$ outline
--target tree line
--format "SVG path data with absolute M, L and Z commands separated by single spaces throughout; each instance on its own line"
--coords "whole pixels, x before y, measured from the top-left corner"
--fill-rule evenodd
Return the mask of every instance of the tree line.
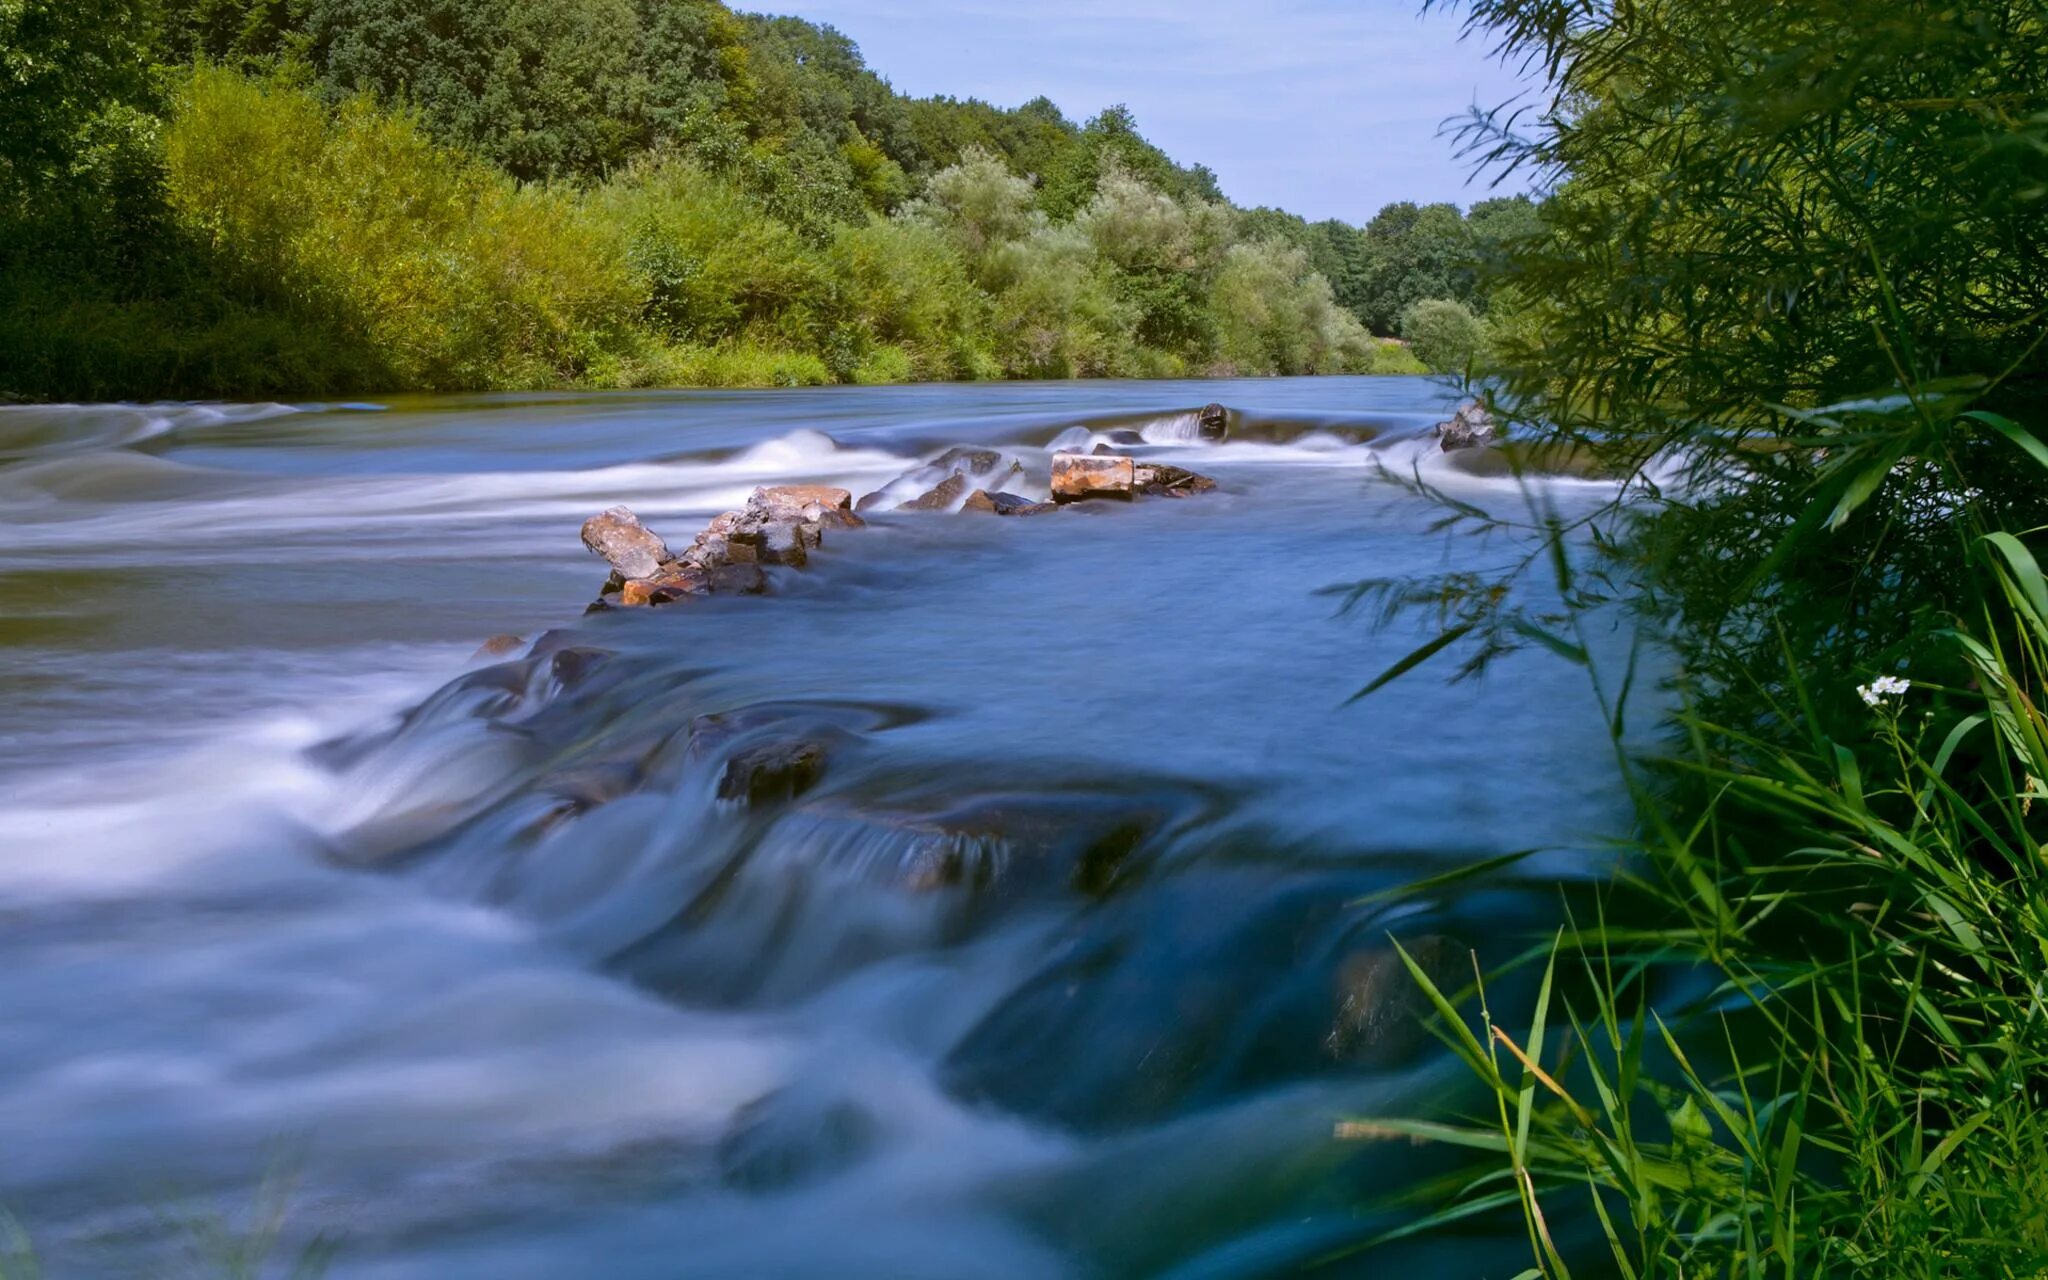
M 1480 259 L 1536 222 L 1527 199 L 1386 208 L 1364 228 L 1231 205 L 1209 170 L 1167 157 L 1120 106 L 1077 124 L 1043 97 L 1017 107 L 897 94 L 838 31 L 793 18 L 738 14 L 714 0 L 83 0 L 0 0 L 0 389 L 41 396 L 254 395 L 357 389 L 795 383 L 910 379 L 1406 372 L 1464 367 L 1489 338 Z

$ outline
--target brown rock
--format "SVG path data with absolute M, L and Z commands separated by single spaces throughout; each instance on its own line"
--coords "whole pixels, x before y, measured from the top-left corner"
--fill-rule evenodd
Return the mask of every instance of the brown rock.
M 517 651 L 524 642 L 520 636 L 506 634 L 499 634 L 486 639 L 472 656 L 472 660 L 503 657 Z
M 685 596 L 709 594 L 711 588 L 708 576 L 702 571 L 672 561 L 651 577 L 626 580 L 617 590 L 618 604 L 622 607 L 641 607 L 672 602 Z
M 695 543 L 678 557 L 678 562 L 688 567 L 704 570 L 713 570 L 729 563 L 733 560 L 730 543 L 726 536 L 705 534 L 699 534 Z
M 1004 492 L 990 493 L 985 490 L 976 489 L 965 501 L 961 510 L 983 512 L 1006 516 L 1026 516 L 1056 510 L 1056 504 L 1035 502 L 1017 495 Z
M 750 512 L 737 523 L 728 539 L 728 555 L 732 561 L 740 563 L 771 564 L 801 567 L 807 563 L 809 546 L 800 528 L 801 520 L 768 518 Z
M 749 507 L 796 514 L 813 505 L 829 510 L 853 511 L 853 495 L 846 489 L 821 485 L 785 485 L 757 488 L 749 500 Z
M 946 479 L 924 494 L 899 505 L 898 510 L 948 510 L 967 492 L 969 482 L 965 474 L 956 470 Z
M 1212 478 L 1178 467 L 1165 464 L 1147 464 L 1134 467 L 1134 486 L 1138 492 L 1148 496 L 1169 497 L 1181 497 L 1214 490 L 1217 484 Z
M 1054 502 L 1069 502 L 1095 497 L 1131 497 L 1135 486 L 1135 464 L 1129 456 L 1098 456 L 1059 452 L 1052 457 L 1051 491 Z
M 949 449 L 932 461 L 931 466 L 946 470 L 962 471 L 971 476 L 985 476 L 994 471 L 1002 462 L 1002 454 L 992 449 L 958 446 Z
M 812 513 L 809 520 L 823 528 L 834 528 L 847 529 L 865 527 L 866 521 L 849 509 L 815 507 L 805 509 Z
M 589 550 L 605 558 L 623 579 L 650 577 L 669 556 L 668 550 L 661 538 L 646 528 L 629 508 L 617 505 L 584 522 L 581 532 L 582 541 Z
M 768 585 L 766 575 L 757 564 L 726 564 L 707 571 L 707 577 L 713 590 L 720 593 L 755 595 L 766 593 Z

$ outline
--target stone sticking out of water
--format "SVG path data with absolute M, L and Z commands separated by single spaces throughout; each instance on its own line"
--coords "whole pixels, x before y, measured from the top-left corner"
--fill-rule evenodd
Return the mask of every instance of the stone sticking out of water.
M 1499 430 L 1487 409 L 1477 401 L 1467 401 L 1460 406 L 1451 419 L 1438 424 L 1435 428 L 1442 450 L 1447 452 L 1490 446 L 1496 443 L 1499 437 Z
M 947 510 L 952 508 L 968 490 L 969 480 L 964 472 L 955 470 L 942 481 L 921 495 L 898 505 L 897 510 Z
M 1099 497 L 1131 498 L 1135 490 L 1135 465 L 1131 457 L 1118 455 L 1106 456 L 1060 453 L 1052 457 L 1051 492 L 1054 502 L 1070 502 Z
M 642 523 L 635 513 L 625 506 L 614 506 L 586 521 L 581 530 L 581 539 L 589 550 L 607 560 L 621 577 L 628 579 L 651 577 L 670 556 L 665 542 Z
M 961 510 L 989 513 L 1002 516 L 1028 516 L 1056 510 L 1056 504 L 1036 502 L 1018 495 L 1005 492 L 992 493 L 978 488 L 965 501 Z
M 1214 490 L 1217 483 L 1211 478 L 1181 467 L 1164 464 L 1149 464 L 1135 466 L 1133 479 L 1136 492 L 1148 496 L 1177 498 Z

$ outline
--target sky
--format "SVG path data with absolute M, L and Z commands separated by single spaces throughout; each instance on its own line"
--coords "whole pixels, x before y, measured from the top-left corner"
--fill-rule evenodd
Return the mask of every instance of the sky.
M 870 66 L 905 94 L 976 97 L 1008 107 L 1045 95 L 1078 122 L 1117 102 L 1130 106 L 1143 133 L 1181 163 L 1207 163 L 1230 198 L 1243 206 L 1276 205 L 1313 219 L 1335 217 L 1361 224 L 1392 200 L 1471 202 L 1521 189 L 1518 177 L 1496 189 L 1473 174 L 1441 127 L 1476 104 L 1493 107 L 1535 87 L 1489 57 L 1483 37 L 1461 38 L 1461 14 L 1444 10 L 1421 16 L 1419 0 L 752 0 L 741 7 L 795 15 L 834 26 L 858 42 Z

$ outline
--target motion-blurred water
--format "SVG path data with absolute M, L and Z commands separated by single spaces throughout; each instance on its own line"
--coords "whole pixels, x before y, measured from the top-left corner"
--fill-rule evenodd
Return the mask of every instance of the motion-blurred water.
M 1460 1076 L 1415 1029 L 1385 963 L 1390 931 L 1456 963 L 1514 948 L 1552 907 L 1511 884 L 1353 907 L 1360 896 L 1517 848 L 1547 849 L 1521 873 L 1535 881 L 1588 869 L 1624 814 L 1583 674 L 1549 657 L 1515 654 L 1479 683 L 1416 676 L 1346 708 L 1355 688 L 1426 635 L 1421 619 L 1375 632 L 1317 588 L 1511 561 L 1512 542 L 1427 532 L 1442 509 L 1376 477 L 1381 463 L 1480 504 L 1519 505 L 1515 484 L 1463 474 L 1421 432 L 1455 402 L 1422 379 L 1334 379 L 411 399 L 375 405 L 0 408 L 0 1203 L 32 1232 L 50 1276 L 162 1274 L 194 1249 L 185 1216 L 238 1213 L 268 1173 L 293 1176 L 284 1255 L 318 1232 L 341 1239 L 337 1276 L 1259 1276 L 1291 1272 L 1389 1224 L 1370 1202 L 1438 1166 L 1427 1149 L 1333 1141 L 1342 1116 L 1423 1112 L 1453 1096 Z M 951 444 L 990 445 L 1025 467 L 1012 490 L 1042 495 L 1047 450 L 1132 431 L 1137 452 L 1216 476 L 1219 493 L 1019 519 L 907 511 L 840 534 L 772 594 L 578 618 L 604 574 L 575 537 L 584 515 L 624 501 L 677 544 L 760 483 L 818 481 L 868 492 Z M 732 754 L 796 736 L 825 749 L 823 781 L 793 801 L 740 806 L 715 794 Z M 1193 440 L 1189 409 L 1215 399 L 1236 411 L 1230 443 Z M 1452 1271 L 1485 1272 L 1493 1242 L 1474 1237 Z M 1406 1264 L 1380 1254 L 1328 1268 L 1357 1275 Z M 471 656 L 487 635 L 524 637 L 504 658 Z M 1555 482 L 1566 506 L 1605 496 L 1597 484 Z

